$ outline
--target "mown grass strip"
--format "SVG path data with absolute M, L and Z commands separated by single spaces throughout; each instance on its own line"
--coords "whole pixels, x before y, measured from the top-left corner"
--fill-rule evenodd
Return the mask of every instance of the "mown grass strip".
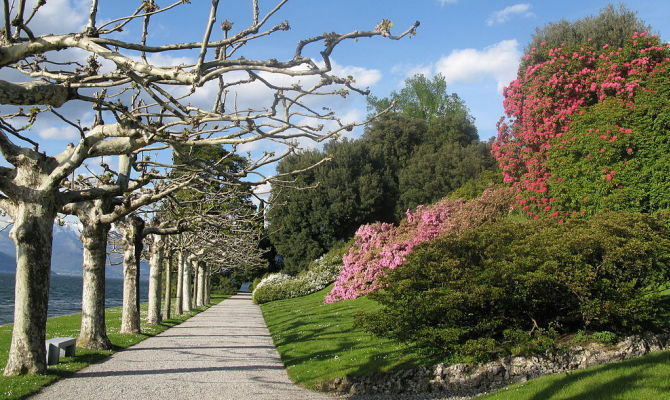
M 603 400 L 607 399 L 628 400 L 655 399 L 670 399 L 670 350 L 647 355 L 639 358 L 612 363 L 566 373 L 546 376 L 523 383 L 510 386 L 487 395 L 477 397 L 477 400 L 538 400 L 542 399 L 563 400 Z
M 347 375 L 363 375 L 394 369 L 431 365 L 437 360 L 430 360 L 410 347 L 370 335 L 354 326 L 354 315 L 360 311 L 375 311 L 380 306 L 365 297 L 326 305 L 321 302 L 331 287 L 311 295 L 267 303 L 261 306 L 264 317 L 283 361 L 292 380 L 301 385 L 311 388 L 319 388 L 319 382 Z M 547 376 L 505 388 L 477 398 L 477 400 L 543 400 L 547 399 L 584 400 L 613 399 L 631 400 L 648 399 L 670 399 L 670 351 L 663 351 L 635 359 L 593 367 L 568 373 Z
M 375 311 L 379 306 L 374 301 L 364 298 L 343 301 L 332 304 L 323 304 L 323 299 L 333 286 L 307 296 L 267 303 L 261 306 L 265 320 L 290 377 L 294 382 L 309 388 L 318 388 L 319 382 L 347 375 L 363 375 L 400 368 L 409 368 L 421 365 L 431 364 L 432 360 L 423 357 L 410 347 L 371 335 L 354 326 L 354 315 L 360 311 Z
M 36 392 L 41 388 L 61 378 L 69 375 L 93 363 L 101 361 L 116 351 L 102 351 L 77 348 L 75 357 L 69 357 L 61 358 L 60 364 L 49 366 L 47 375 L 36 376 L 0 377 L 0 400 L 18 400 Z M 120 334 L 121 307 L 107 308 L 106 313 L 106 324 L 109 338 L 117 350 L 124 349 L 177 325 L 209 307 L 199 307 L 188 313 L 164 321 L 159 325 L 149 325 L 145 323 L 147 308 L 147 303 L 141 304 L 142 334 Z M 78 337 L 81 319 L 80 314 L 62 316 L 49 318 L 47 322 L 47 338 L 58 337 Z M 0 366 L 4 367 L 6 363 L 11 340 L 12 324 L 0 325 Z M 229 296 L 217 295 L 213 294 L 211 299 L 212 305 L 217 304 Z

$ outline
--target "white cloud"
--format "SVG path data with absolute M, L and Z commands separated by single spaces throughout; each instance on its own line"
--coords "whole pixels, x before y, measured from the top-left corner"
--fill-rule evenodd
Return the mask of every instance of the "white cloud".
M 399 89 L 405 87 L 405 79 L 417 75 L 423 75 L 430 78 L 434 73 L 434 64 L 400 64 L 394 65 L 391 69 L 391 73 L 398 76 L 401 76 L 403 79 L 397 82 L 397 88 Z
M 352 76 L 355 80 L 354 85 L 364 89 L 374 85 L 380 81 L 382 77 L 382 75 L 380 71 L 376 69 L 368 69 L 356 66 L 341 66 L 333 62 L 333 74 L 342 77 Z
M 147 60 L 150 64 L 159 66 L 164 67 L 170 67 L 183 65 L 183 66 L 195 64 L 195 59 L 190 57 L 183 57 L 173 56 L 169 54 L 161 53 L 152 53 L 147 56 Z M 140 60 L 140 57 L 133 57 L 137 60 Z
M 458 2 L 458 0 L 438 0 L 438 3 L 442 6 L 446 5 L 447 4 L 454 4 Z
M 44 139 L 69 140 L 76 139 L 80 137 L 79 133 L 74 127 L 68 126 L 60 126 L 62 127 L 51 126 L 38 131 L 39 136 Z
M 516 77 L 521 53 L 519 49 L 519 43 L 515 40 L 504 40 L 482 50 L 472 49 L 455 50 L 435 63 L 435 72 L 444 75 L 448 84 L 456 82 L 476 82 L 491 77 L 496 80 L 499 92 Z
M 530 11 L 531 5 L 527 3 L 521 3 L 510 6 L 504 8 L 504 9 L 493 12 L 486 21 L 487 25 L 491 26 L 495 24 L 501 24 L 509 21 L 512 17 L 517 16 L 530 17 L 535 15 Z
M 86 24 L 89 3 L 85 1 L 57 0 L 49 0 L 46 4 L 41 7 L 29 25 L 33 32 L 38 35 L 47 34 L 57 34 L 79 32 Z M 27 1 L 26 10 L 32 10 L 37 0 Z
M 242 144 L 237 146 L 237 153 L 251 153 L 263 149 L 267 149 L 271 147 L 271 143 L 267 143 L 267 141 L 261 140 L 258 140 Z

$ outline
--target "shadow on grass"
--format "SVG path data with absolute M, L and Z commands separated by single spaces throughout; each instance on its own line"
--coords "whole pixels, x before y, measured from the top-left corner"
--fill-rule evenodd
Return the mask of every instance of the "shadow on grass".
M 276 301 L 263 306 L 264 316 L 283 361 L 288 368 L 289 376 L 299 384 L 312 388 L 318 387 L 322 383 L 343 375 L 357 376 L 366 375 L 393 369 L 406 369 L 426 365 L 434 360 L 416 354 L 416 349 L 409 346 L 374 337 L 353 325 L 353 315 L 362 310 L 374 311 L 377 307 L 376 303 L 362 299 L 346 301 L 325 305 L 322 302 L 327 290 L 300 298 Z
M 670 352 L 663 352 L 634 359 L 628 360 L 583 371 L 577 371 L 567 374 L 563 377 L 554 381 L 545 388 L 534 394 L 529 400 L 543 400 L 552 398 L 565 388 L 597 375 L 605 376 L 610 372 L 614 379 L 605 380 L 589 385 L 587 389 L 569 397 L 570 400 L 585 400 L 619 398 L 633 398 L 625 397 L 627 393 L 640 388 L 639 381 L 648 379 L 646 372 L 660 364 L 670 365 Z M 666 380 L 663 385 L 659 383 L 659 387 L 652 388 L 664 393 L 670 390 L 670 381 Z M 625 371 L 636 371 L 630 373 Z
M 229 296 L 217 296 L 211 297 L 211 305 L 207 307 L 199 307 L 191 312 L 163 321 L 157 326 L 142 325 L 143 333 L 126 335 L 117 333 L 109 333 L 113 329 L 119 329 L 121 315 L 120 307 L 111 308 L 106 310 L 108 335 L 113 342 L 112 349 L 108 351 L 100 350 L 90 350 L 78 348 L 76 357 L 63 357 L 60 363 L 49 367 L 45 375 L 27 375 L 12 377 L 0 377 L 0 400 L 17 400 L 24 399 L 34 394 L 44 387 L 62 378 L 69 377 L 86 366 L 104 361 L 114 353 L 128 348 L 150 337 L 155 336 L 168 329 L 178 325 L 212 306 L 216 305 Z M 47 327 L 47 334 L 59 336 L 67 335 L 77 337 L 80 324 L 80 314 L 48 318 Z M 4 368 L 11 339 L 11 324 L 0 326 L 0 366 Z

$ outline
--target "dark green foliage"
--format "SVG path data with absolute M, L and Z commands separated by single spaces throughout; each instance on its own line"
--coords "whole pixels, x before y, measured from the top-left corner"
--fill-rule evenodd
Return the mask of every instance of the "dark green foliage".
M 479 176 L 466 182 L 457 189 L 448 194 L 448 198 L 453 199 L 471 200 L 481 196 L 484 190 L 502 182 L 502 176 L 500 172 L 496 170 L 487 170 L 482 172 Z
M 391 272 L 387 278 L 388 288 L 370 295 L 384 306 L 381 312 L 364 314 L 359 320 L 370 332 L 404 341 L 413 342 L 434 352 L 449 356 L 482 359 L 505 354 L 550 348 L 559 336 L 583 330 L 626 334 L 658 329 L 668 324 L 665 318 L 668 306 L 660 292 L 665 288 L 670 277 L 670 231 L 657 220 L 641 214 L 610 213 L 587 220 L 574 220 L 562 225 L 553 221 L 509 219 L 483 225 L 458 237 L 444 237 L 419 247 L 402 267 Z
M 629 107 L 617 99 L 608 99 L 584 110 L 582 114 L 573 116 L 571 126 L 575 138 L 563 147 L 559 138 L 553 140 L 552 154 L 547 163 L 547 168 L 555 174 L 551 182 L 551 193 L 557 200 L 557 209 L 585 211 L 590 214 L 604 210 L 622 210 L 651 213 L 664 209 L 670 209 L 670 120 L 670 75 L 666 73 L 652 76 L 636 94 L 634 107 Z M 631 129 L 632 133 L 619 133 L 619 126 Z M 607 151 L 602 153 L 603 143 L 607 143 Z M 602 139 L 604 134 L 609 142 Z M 609 139 L 612 134 L 615 140 Z
M 565 20 L 550 23 L 542 28 L 537 29 L 524 53 L 529 54 L 533 48 L 540 48 L 543 42 L 549 48 L 555 48 L 567 45 L 581 45 L 590 39 L 597 49 L 606 44 L 611 46 L 622 47 L 632 36 L 636 32 L 651 31 L 651 27 L 637 17 L 637 13 L 620 4 L 616 7 L 612 3 L 601 10 L 600 14 L 596 16 L 589 16 L 572 22 Z M 533 64 L 543 61 L 538 54 L 535 58 L 522 62 L 526 65 Z
M 399 186 L 400 196 L 396 210 L 396 216 L 408 209 L 412 209 L 421 204 L 429 204 L 464 185 L 465 183 L 478 177 L 484 172 L 495 168 L 495 163 L 490 154 L 490 148 L 486 143 L 476 142 L 466 146 L 451 142 L 444 142 L 440 145 L 425 144 L 419 147 L 412 156 L 406 167 L 399 171 Z
M 219 295 L 231 295 L 236 294 L 240 286 L 237 282 L 227 277 L 219 275 L 212 275 L 211 280 L 211 287 L 212 293 L 215 293 Z
M 447 94 L 444 78 L 440 76 L 430 79 L 418 75 L 407 80 L 405 88 L 386 99 L 371 98 L 370 108 L 379 112 L 396 100 L 394 110 L 372 122 L 360 140 L 332 142 L 326 145 L 323 151 L 307 151 L 281 160 L 278 169 L 280 173 L 307 168 L 327 156 L 333 160 L 296 176 L 290 187 L 273 187 L 273 205 L 268 214 L 270 237 L 277 250 L 285 259 L 285 272 L 293 274 L 305 268 L 308 262 L 324 253 L 337 241 L 349 239 L 360 225 L 377 221 L 397 222 L 403 218 L 407 209 L 435 201 L 485 170 L 493 168 L 494 164 L 487 145 L 479 142 L 473 120 L 463 102 L 454 94 Z
M 248 160 L 236 154 L 231 153 L 219 145 L 199 146 L 181 146 L 175 145 L 173 151 L 173 163 L 183 169 L 197 171 L 206 179 L 210 177 L 215 178 L 206 183 L 190 184 L 189 188 L 183 189 L 174 194 L 174 198 L 181 201 L 180 211 L 186 216 L 190 213 L 205 211 L 214 214 L 226 213 L 234 210 L 245 214 L 256 208 L 251 201 L 250 191 L 243 187 L 242 181 L 244 170 L 248 164 Z M 213 204 L 209 199 L 219 193 L 232 193 L 237 192 L 237 196 L 228 196 L 226 204 Z M 180 175 L 186 172 L 176 168 L 175 174 Z

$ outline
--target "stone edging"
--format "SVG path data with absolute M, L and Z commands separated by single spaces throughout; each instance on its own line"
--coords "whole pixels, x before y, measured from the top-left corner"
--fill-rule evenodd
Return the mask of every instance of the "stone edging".
M 659 334 L 648 334 L 641 336 L 633 336 L 613 345 L 593 343 L 586 346 L 577 346 L 561 352 L 548 352 L 543 355 L 524 357 L 507 357 L 491 362 L 479 365 L 461 364 L 448 365 L 438 364 L 432 367 L 393 371 L 363 376 L 348 376 L 324 382 L 321 386 L 321 391 L 355 394 L 385 394 L 438 392 L 454 396 L 470 396 L 549 374 L 566 372 L 611 362 L 624 360 L 644 355 L 651 352 L 663 350 L 670 348 L 670 332 Z

